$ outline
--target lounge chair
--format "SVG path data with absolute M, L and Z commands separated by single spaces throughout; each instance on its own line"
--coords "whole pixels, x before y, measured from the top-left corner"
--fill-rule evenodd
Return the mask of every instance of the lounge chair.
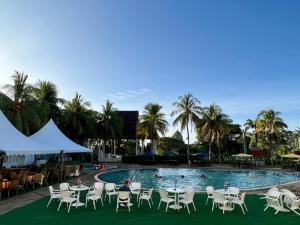
M 174 198 L 172 198 L 168 195 L 167 191 L 163 189 L 159 189 L 160 201 L 158 206 L 158 210 L 159 210 L 161 203 L 162 202 L 166 203 L 166 207 L 165 211 L 167 212 L 168 208 L 170 203 L 175 202 Z

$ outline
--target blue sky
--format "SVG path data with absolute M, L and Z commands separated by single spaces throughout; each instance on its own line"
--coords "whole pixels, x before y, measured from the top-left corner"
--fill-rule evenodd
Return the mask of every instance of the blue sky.
M 30 76 L 30 81 L 34 82 L 38 79 L 47 79 L 57 84 L 61 96 L 70 99 L 77 90 L 86 100 L 90 101 L 95 109 L 99 109 L 105 99 L 110 98 L 120 110 L 141 110 L 147 102 L 157 102 L 162 104 L 170 122 L 173 122 L 169 115 L 172 109 L 172 104 L 180 95 L 191 92 L 205 105 L 215 102 L 220 105 L 224 110 L 237 123 L 243 123 L 248 118 L 254 118 L 260 110 L 270 107 L 280 111 L 292 130 L 300 125 L 299 117 L 300 113 L 300 19 L 299 14 L 300 2 L 296 0 L 225 0 L 188 0 L 131 0 L 31 1 L 27 0 L 19 1 L 0 1 L 0 85 L 10 82 L 10 77 L 15 70 L 23 71 Z M 177 129 L 170 126 L 170 133 Z

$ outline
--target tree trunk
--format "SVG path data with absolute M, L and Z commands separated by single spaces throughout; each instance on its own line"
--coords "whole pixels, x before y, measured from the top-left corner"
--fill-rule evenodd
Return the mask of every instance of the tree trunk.
M 111 142 L 111 155 L 113 155 L 114 151 L 113 140 L 112 138 L 110 142 Z
M 218 140 L 217 142 L 218 148 L 219 161 L 220 165 L 222 160 L 221 159 L 221 154 L 220 141 Z
M 246 131 L 248 130 L 244 129 L 243 131 L 243 135 L 244 149 L 244 153 L 247 154 L 247 149 L 246 136 Z
M 209 162 L 211 159 L 211 151 L 212 145 L 210 141 L 209 142 Z
M 190 150 L 189 136 L 189 132 L 188 123 L 187 121 L 187 138 L 188 142 L 187 151 L 187 163 L 190 164 L 190 156 L 189 158 Z

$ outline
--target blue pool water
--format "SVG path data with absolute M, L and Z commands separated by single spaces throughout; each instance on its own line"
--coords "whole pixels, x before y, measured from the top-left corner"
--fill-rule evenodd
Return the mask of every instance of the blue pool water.
M 187 185 L 191 185 L 198 189 L 204 190 L 206 186 L 212 185 L 216 188 L 224 188 L 224 182 L 228 182 L 230 186 L 235 186 L 243 189 L 264 187 L 300 180 L 300 173 L 296 172 L 290 172 L 267 170 L 240 170 L 242 171 L 229 170 L 196 169 L 189 169 L 181 168 L 177 169 L 173 168 L 159 168 L 157 169 L 136 169 L 112 171 L 99 175 L 100 179 L 106 182 L 112 182 L 117 184 L 121 184 L 123 180 L 128 179 L 142 183 L 143 187 L 148 188 L 152 187 L 155 188 L 160 188 L 173 187 L 176 179 L 177 187 L 184 187 Z M 202 173 L 208 178 L 201 179 Z M 159 174 L 162 178 L 156 178 L 155 174 Z M 180 178 L 183 174 L 184 178 Z

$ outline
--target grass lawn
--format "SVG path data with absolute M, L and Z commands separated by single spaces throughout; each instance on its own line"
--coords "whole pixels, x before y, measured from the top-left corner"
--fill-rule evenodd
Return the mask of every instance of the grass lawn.
M 16 209 L 6 214 L 0 216 L 0 225 L 18 225 L 22 224 L 29 225 L 90 225 L 98 224 L 107 225 L 114 225 L 118 224 L 127 225 L 159 225 L 157 224 L 170 225 L 183 224 L 188 225 L 190 224 L 229 225 L 293 225 L 300 224 L 300 217 L 293 213 L 280 213 L 274 216 L 274 210 L 269 209 L 265 212 L 263 212 L 265 201 L 259 199 L 259 196 L 253 195 L 246 196 L 246 201 L 249 212 L 244 216 L 238 206 L 233 212 L 227 212 L 224 216 L 220 210 L 216 209 L 211 213 L 211 201 L 207 206 L 205 205 L 206 195 L 198 194 L 195 197 L 195 201 L 197 212 L 193 212 L 192 207 L 190 216 L 186 210 L 174 211 L 170 209 L 167 213 L 162 206 L 159 212 L 157 209 L 159 197 L 155 192 L 154 199 L 155 208 L 149 209 L 148 204 L 145 203 L 138 209 L 135 203 L 130 214 L 124 209 L 115 214 L 115 200 L 110 205 L 106 202 L 103 208 L 98 202 L 97 210 L 94 210 L 91 203 L 87 208 L 82 207 L 77 209 L 72 207 L 69 215 L 65 206 L 57 213 L 58 202 L 54 200 L 48 208 L 45 207 L 49 198 L 44 198 L 22 208 Z

